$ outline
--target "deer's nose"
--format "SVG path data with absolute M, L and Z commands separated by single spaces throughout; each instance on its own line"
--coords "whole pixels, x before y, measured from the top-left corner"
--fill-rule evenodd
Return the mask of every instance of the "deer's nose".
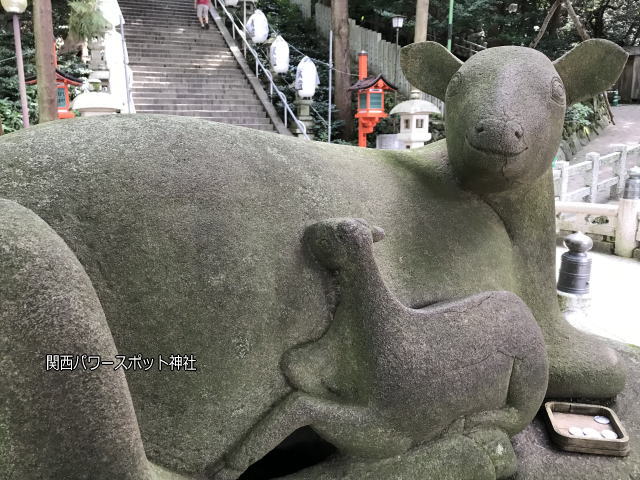
M 492 117 L 488 117 L 480 120 L 471 127 L 467 135 L 467 139 L 470 145 L 478 150 L 508 156 L 513 156 L 519 154 L 527 148 L 524 139 L 524 129 L 521 123 L 515 120 L 505 120 L 502 118 Z

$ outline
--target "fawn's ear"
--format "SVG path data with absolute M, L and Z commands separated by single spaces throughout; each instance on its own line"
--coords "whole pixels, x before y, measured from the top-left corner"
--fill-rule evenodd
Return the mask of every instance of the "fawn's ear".
M 401 67 L 406 77 L 411 84 L 424 92 L 444 100 L 449 81 L 463 63 L 437 42 L 415 43 L 401 48 Z
M 566 92 L 567 106 L 594 96 L 612 86 L 618 79 L 625 65 L 628 55 L 621 47 L 610 41 L 602 39 L 590 39 L 579 44 L 553 63 L 563 81 Z

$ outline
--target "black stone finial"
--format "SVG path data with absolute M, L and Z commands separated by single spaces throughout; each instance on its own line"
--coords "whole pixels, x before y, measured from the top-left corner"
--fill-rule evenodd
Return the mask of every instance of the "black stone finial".
M 568 248 L 571 253 L 578 254 L 584 254 L 593 248 L 593 241 L 590 237 L 586 235 L 581 232 L 575 232 L 565 237 L 564 241 L 564 245 Z
M 580 232 L 576 232 L 567 236 L 564 241 L 565 245 L 569 250 L 562 255 L 561 264 L 557 286 L 557 290 L 567 293 L 581 295 L 589 293 L 589 285 L 591 265 L 591 258 L 588 257 L 587 253 L 593 246 L 593 242 L 591 238 Z

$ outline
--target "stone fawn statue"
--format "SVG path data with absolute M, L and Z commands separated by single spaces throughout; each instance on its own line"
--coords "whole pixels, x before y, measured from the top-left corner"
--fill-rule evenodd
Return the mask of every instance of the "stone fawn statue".
M 287 352 L 282 361 L 283 372 L 295 390 L 277 404 L 249 433 L 241 445 L 228 456 L 228 467 L 215 478 L 236 478 L 248 467 L 298 428 L 309 425 L 344 454 L 369 458 L 383 458 L 400 454 L 441 436 L 455 420 L 463 431 L 472 434 L 486 428 L 494 441 L 502 436 L 507 447 L 500 458 L 497 479 L 509 476 L 516 472 L 516 461 L 507 436 L 523 429 L 533 418 L 543 400 L 547 385 L 547 367 L 544 341 L 540 330 L 527 306 L 511 292 L 486 292 L 450 302 L 437 303 L 421 309 L 407 308 L 388 290 L 375 263 L 373 242 L 382 238 L 382 230 L 357 219 L 332 219 L 309 226 L 304 238 L 313 254 L 325 268 L 336 273 L 340 291 L 340 300 L 329 328 L 320 339 Z
M 441 46 L 429 41 L 402 49 L 402 68 L 413 85 L 446 101 L 446 140 L 408 151 L 383 151 L 311 142 L 233 126 L 171 116 L 118 115 L 51 122 L 0 138 L 0 480 L 183 480 L 235 478 L 301 426 L 310 427 L 338 450 L 334 456 L 288 476 L 288 480 L 436 479 L 493 480 L 514 474 L 517 462 L 509 439 L 531 420 L 544 397 L 610 399 L 623 390 L 626 377 L 613 348 L 574 329 L 563 320 L 555 295 L 555 223 L 551 162 L 559 145 L 566 106 L 604 91 L 618 78 L 628 55 L 614 43 L 599 39 L 583 42 L 554 63 L 538 51 L 522 47 L 497 47 L 478 53 L 463 64 Z

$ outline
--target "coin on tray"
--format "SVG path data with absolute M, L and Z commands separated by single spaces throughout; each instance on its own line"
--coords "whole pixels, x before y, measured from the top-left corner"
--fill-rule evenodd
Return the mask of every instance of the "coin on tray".
M 574 426 L 568 429 L 569 433 L 574 436 L 580 436 L 580 437 L 584 436 L 584 434 L 582 428 Z
M 610 430 L 604 430 L 600 432 L 602 437 L 609 440 L 617 439 L 619 437 L 618 436 L 614 431 Z
M 589 438 L 601 438 L 601 437 L 600 433 L 596 430 L 591 428 L 584 428 L 583 431 L 584 435 Z
M 601 424 L 605 424 L 605 425 L 610 423 L 610 419 L 604 416 L 597 415 L 599 416 L 595 416 L 594 419 L 597 423 Z

